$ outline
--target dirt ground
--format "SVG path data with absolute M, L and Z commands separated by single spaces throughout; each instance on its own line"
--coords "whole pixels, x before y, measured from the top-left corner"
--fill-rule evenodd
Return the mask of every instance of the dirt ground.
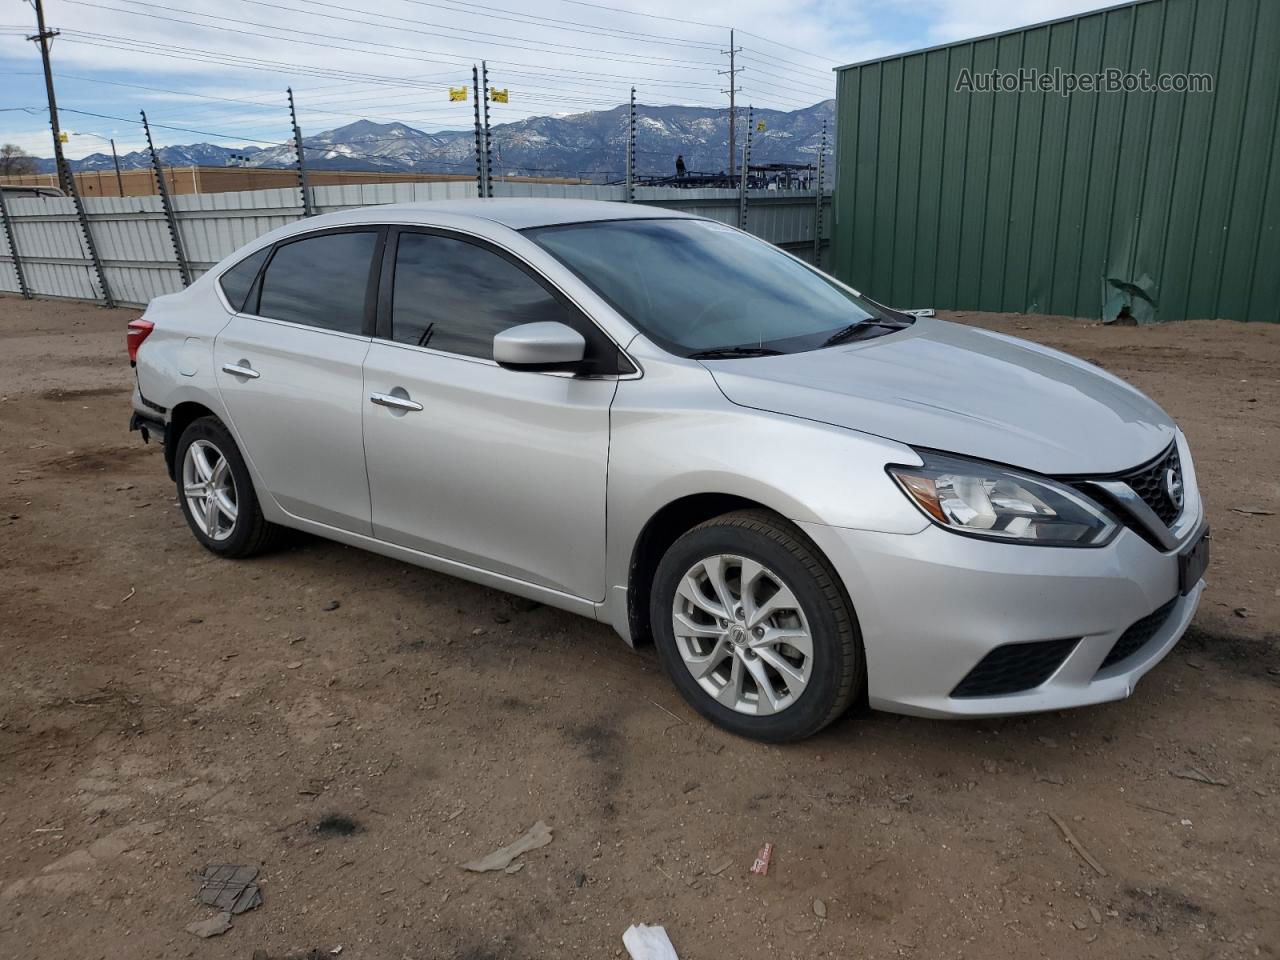
M 1211 586 L 1191 634 L 1127 701 L 1078 711 L 1000 721 L 936 722 L 857 711 L 812 741 L 779 749 L 737 739 L 706 725 L 676 697 L 649 650 L 633 653 L 604 626 L 335 544 L 299 537 L 285 550 L 248 562 L 221 561 L 201 549 L 184 526 L 159 450 L 126 433 L 130 381 L 123 327 L 137 312 L 0 298 L 0 958 L 273 958 L 310 948 L 355 959 L 620 957 L 622 931 L 634 921 L 664 924 L 682 958 L 1278 957 L 1280 945 L 1280 516 L 1236 513 L 1235 506 L 1280 511 L 1280 326 L 1203 322 L 1138 329 L 1026 316 L 952 316 L 1073 351 L 1132 381 L 1171 411 L 1189 434 L 1215 534 Z M 194 873 L 208 863 L 260 864 L 264 902 L 220 937 L 201 941 L 183 928 L 215 913 L 194 900 Z M 459 865 L 511 841 L 540 819 L 555 832 L 518 873 L 465 873 Z M 776 845 L 767 878 L 747 873 L 763 842 Z M 1063 837 L 1054 814 L 1106 872 L 1095 871 Z

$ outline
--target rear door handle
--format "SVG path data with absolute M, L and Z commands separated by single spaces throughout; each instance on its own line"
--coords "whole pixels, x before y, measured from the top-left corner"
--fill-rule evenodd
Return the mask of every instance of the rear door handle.
M 369 398 L 372 403 L 397 410 L 417 412 L 424 410 L 423 405 L 406 397 L 402 397 L 390 394 L 372 393 Z
M 222 370 L 227 373 L 251 379 L 256 379 L 260 377 L 260 373 L 255 370 L 247 364 L 243 365 L 232 363 L 222 364 Z

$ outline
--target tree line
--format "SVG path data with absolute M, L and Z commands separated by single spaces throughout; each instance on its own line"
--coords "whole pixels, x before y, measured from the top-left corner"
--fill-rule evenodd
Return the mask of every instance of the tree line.
M 0 145 L 0 176 L 12 176 L 36 173 L 35 159 L 25 151 L 16 145 L 11 143 Z

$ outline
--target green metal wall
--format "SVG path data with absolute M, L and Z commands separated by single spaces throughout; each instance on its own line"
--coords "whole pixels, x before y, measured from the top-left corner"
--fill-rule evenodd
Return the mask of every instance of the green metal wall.
M 1128 304 L 1139 321 L 1216 317 L 1269 322 L 1280 318 L 1280 0 L 1150 0 L 1025 29 L 846 68 L 839 72 L 834 273 L 872 297 L 895 306 L 1025 312 L 1097 317 Z M 1213 93 L 1009 93 L 953 92 L 961 69 L 1015 71 L 1021 67 L 1051 69 L 1084 73 L 1115 67 L 1131 72 L 1212 74 Z

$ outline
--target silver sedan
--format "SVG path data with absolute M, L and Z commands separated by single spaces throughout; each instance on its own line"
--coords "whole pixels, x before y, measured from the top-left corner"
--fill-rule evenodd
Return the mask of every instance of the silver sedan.
M 1120 698 L 1178 642 L 1202 593 L 1208 538 L 1189 447 L 1171 418 L 1137 390 L 1083 361 L 1030 343 L 885 307 L 773 246 L 718 222 L 647 207 L 574 201 L 483 200 L 368 208 L 307 219 L 256 239 L 178 294 L 157 298 L 128 332 L 137 374 L 132 426 L 161 440 L 183 511 L 198 542 L 227 558 L 265 550 L 283 527 L 296 528 L 608 622 L 631 645 L 653 641 L 673 682 L 693 707 L 730 731 L 776 742 L 814 734 L 864 694 L 872 707 L 931 716 L 978 716 L 1058 709 Z

